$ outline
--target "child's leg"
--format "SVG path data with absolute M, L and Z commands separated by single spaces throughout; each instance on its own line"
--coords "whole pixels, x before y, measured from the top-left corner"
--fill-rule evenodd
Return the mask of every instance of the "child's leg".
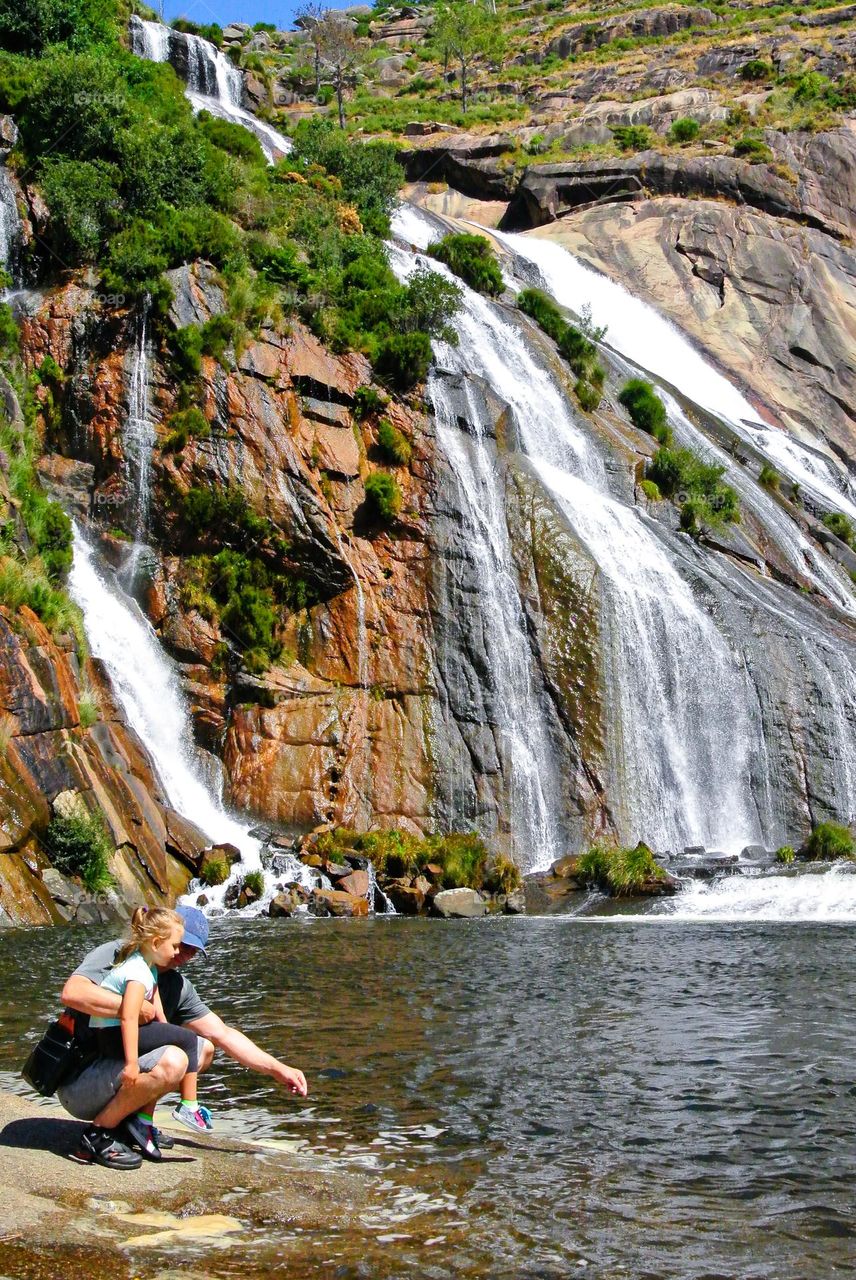
M 198 1073 L 188 1071 L 181 1081 L 180 1089 L 182 1101 L 187 1105 L 192 1104 L 195 1109 L 197 1101 L 197 1087 Z

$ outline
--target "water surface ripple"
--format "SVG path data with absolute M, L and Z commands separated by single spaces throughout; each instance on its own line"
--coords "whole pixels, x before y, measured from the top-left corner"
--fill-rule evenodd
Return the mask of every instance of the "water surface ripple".
M 307 1071 L 313 1094 L 303 1105 L 274 1092 L 265 1080 L 221 1062 L 204 1088 L 223 1128 L 259 1136 L 302 1138 L 317 1156 L 367 1170 L 372 1202 L 351 1239 L 300 1240 L 301 1275 L 555 1277 L 571 1274 L 653 1280 L 795 1279 L 854 1275 L 852 1166 L 856 1097 L 852 1068 L 856 991 L 852 930 L 836 924 L 585 921 L 562 917 L 455 922 L 389 920 L 326 922 L 216 921 L 211 960 L 197 963 L 194 981 L 219 1012 Z M 22 1059 L 21 1037 L 50 1010 L 49 994 L 93 936 L 60 930 L 0 935 L 0 1066 L 10 1070 Z M 216 1275 L 256 1275 L 252 1255 L 235 1250 L 216 1264 Z M 268 1241 L 264 1273 L 290 1275 L 294 1254 Z M 33 977 L 23 992 L 15 975 L 22 969 Z

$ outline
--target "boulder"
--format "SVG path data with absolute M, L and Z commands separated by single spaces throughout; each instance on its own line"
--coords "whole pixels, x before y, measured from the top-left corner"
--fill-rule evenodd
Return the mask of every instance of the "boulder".
M 357 897 L 368 897 L 370 882 L 368 871 L 363 870 L 355 870 L 338 881 L 337 889 Z
M 177 329 L 192 324 L 202 325 L 214 316 L 221 314 L 226 310 L 226 299 L 217 281 L 217 273 L 211 264 L 200 261 L 175 268 L 164 273 L 172 291 L 172 300 L 169 310 L 169 319 Z
M 313 892 L 310 905 L 310 911 L 316 915 L 330 915 L 338 917 L 358 917 L 367 916 L 369 912 L 369 906 L 366 898 L 338 890 L 328 890 L 318 889 Z
M 579 855 L 571 854 L 559 859 L 553 863 L 550 869 L 552 875 L 559 879 L 564 879 L 573 878 L 576 873 L 579 861 Z
M 287 918 L 296 914 L 304 905 L 304 899 L 290 889 L 277 894 L 270 902 L 268 912 L 271 917 L 278 918 Z
M 410 916 L 419 915 L 425 903 L 425 893 L 413 886 L 409 886 L 392 881 L 385 889 L 386 894 L 399 914 Z
M 503 909 L 506 914 L 526 914 L 526 897 L 524 888 L 522 887 L 506 897 L 503 905 Z
M 433 910 L 445 918 L 456 918 L 467 919 L 478 918 L 487 914 L 488 906 L 486 899 L 476 890 L 469 888 L 457 888 L 440 891 L 433 899 Z

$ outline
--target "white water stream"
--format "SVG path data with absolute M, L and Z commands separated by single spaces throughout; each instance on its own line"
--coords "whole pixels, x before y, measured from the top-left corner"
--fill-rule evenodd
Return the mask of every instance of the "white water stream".
M 15 261 L 21 237 L 21 221 L 14 191 L 7 170 L 0 164 L 0 268 L 14 275 Z
M 130 374 L 128 381 L 128 400 L 123 437 L 126 482 L 131 495 L 132 528 L 133 546 L 125 570 L 130 588 L 133 587 L 148 530 L 150 503 L 152 451 L 157 437 L 152 417 L 149 384 L 150 359 L 148 323 L 149 317 L 149 301 L 147 297 L 137 317 L 136 341 L 132 352 Z
M 187 78 L 186 95 L 196 113 L 205 110 L 215 116 L 244 127 L 257 137 L 267 159 L 271 163 L 291 150 L 292 144 L 288 138 L 242 106 L 243 77 L 241 71 L 214 45 L 198 36 L 175 31 L 157 22 L 145 21 L 133 15 L 130 22 L 131 47 L 136 55 L 147 60 L 161 63 L 173 61 L 173 47 L 183 47 L 186 54 Z
M 457 372 L 480 375 L 512 409 L 522 447 L 538 475 L 600 570 L 611 714 L 610 751 L 621 838 L 631 842 L 641 838 L 661 849 L 698 843 L 736 850 L 761 838 L 760 822 L 747 782 L 753 755 L 764 743 L 755 696 L 739 657 L 697 602 L 668 555 L 653 526 L 636 507 L 628 507 L 610 497 L 602 461 L 574 419 L 566 397 L 546 367 L 538 363 L 524 335 L 495 305 L 464 287 L 464 305 L 455 322 L 461 340 L 457 349 L 437 344 L 438 363 Z M 433 224 L 413 208 L 401 208 L 394 219 L 395 234 L 408 243 L 425 243 L 436 235 Z M 404 277 L 420 259 L 393 248 L 392 265 Z M 515 566 L 507 562 L 506 573 L 513 580 Z M 493 468 L 492 457 L 480 465 Z
M 680 331 L 653 308 L 628 292 L 623 286 L 584 264 L 561 245 L 529 234 L 492 233 L 516 255 L 537 267 L 547 291 L 561 304 L 577 312 L 587 303 L 591 307 L 593 324 L 607 327 L 607 343 L 650 373 L 670 383 L 699 406 L 725 419 L 789 479 L 798 481 L 825 509 L 844 512 L 856 521 L 856 481 L 833 457 L 804 445 L 784 431 L 761 424 L 757 411 L 742 393 L 701 354 Z
M 681 893 L 647 916 L 634 916 L 630 919 L 653 921 L 665 919 L 672 921 L 728 923 L 746 921 L 796 922 L 800 921 L 837 922 L 856 922 L 856 874 L 851 864 L 837 864 L 829 868 L 805 870 L 792 874 L 770 874 L 727 876 L 710 884 L 694 881 L 685 886 Z M 627 920 L 626 915 L 615 920 Z

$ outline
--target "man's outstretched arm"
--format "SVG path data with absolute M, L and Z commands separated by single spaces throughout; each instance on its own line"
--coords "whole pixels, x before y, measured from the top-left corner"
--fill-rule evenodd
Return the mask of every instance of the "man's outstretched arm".
M 61 994 L 61 1001 L 65 1006 L 83 1014 L 100 1017 L 118 1018 L 121 1006 L 121 998 L 118 994 L 98 985 L 90 979 L 80 974 L 72 974 L 66 981 Z M 151 1021 L 155 1015 L 154 1007 L 148 1001 L 144 1001 L 140 1013 L 140 1023 L 145 1024 Z
M 261 1049 L 247 1036 L 235 1028 L 228 1026 L 217 1014 L 209 1013 L 184 1024 L 200 1036 L 208 1040 L 243 1066 L 270 1076 L 293 1093 L 303 1096 L 307 1096 L 307 1084 L 303 1072 L 287 1065 Z

